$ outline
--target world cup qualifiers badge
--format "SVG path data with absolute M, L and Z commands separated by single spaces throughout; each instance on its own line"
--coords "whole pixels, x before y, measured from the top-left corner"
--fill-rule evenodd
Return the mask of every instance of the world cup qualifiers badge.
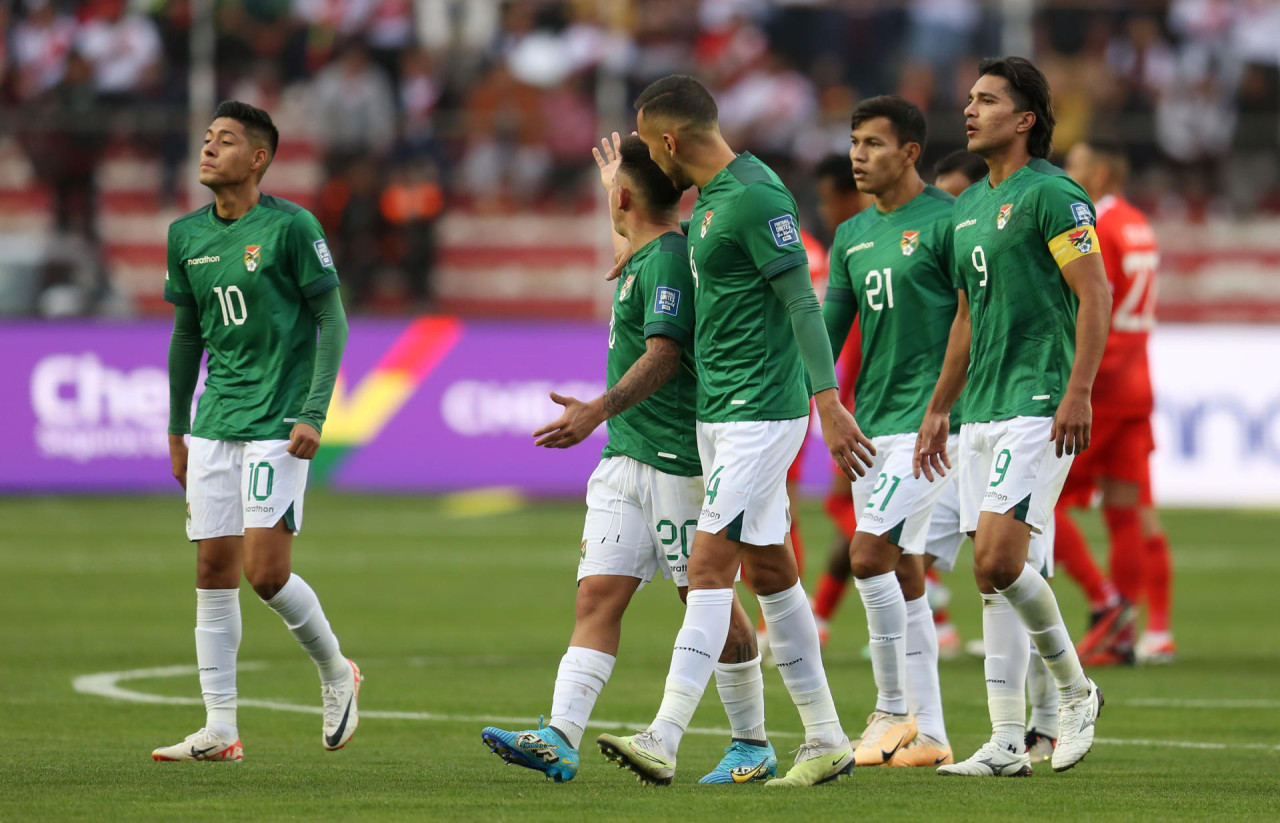
M 904 231 L 900 243 L 901 251 L 904 256 L 910 256 L 918 248 L 920 231 Z
M 251 273 L 257 270 L 260 260 L 261 245 L 250 245 L 245 247 L 244 262 L 246 270 Z
M 709 227 L 714 216 L 714 211 L 707 211 L 705 214 L 701 224 L 700 237 L 705 238 Z
M 1013 203 L 1003 205 L 1000 209 L 997 220 L 997 229 L 1001 230 L 1005 227 L 1009 220 L 1013 206 Z

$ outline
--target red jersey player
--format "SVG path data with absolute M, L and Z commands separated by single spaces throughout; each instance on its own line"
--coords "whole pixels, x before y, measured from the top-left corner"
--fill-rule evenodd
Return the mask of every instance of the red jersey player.
M 1113 296 L 1113 314 L 1105 354 L 1094 385 L 1094 417 L 1091 447 L 1075 460 L 1058 504 L 1055 558 L 1083 586 L 1090 601 L 1092 626 L 1078 646 L 1083 664 L 1130 663 L 1135 659 L 1132 605 L 1147 600 L 1148 630 L 1139 646 L 1142 657 L 1152 662 L 1167 662 L 1175 652 L 1169 628 L 1170 567 L 1168 545 L 1153 508 L 1150 487 L 1149 458 L 1154 446 L 1151 423 L 1153 397 L 1147 352 L 1148 336 L 1155 322 L 1156 274 L 1159 258 L 1155 236 L 1145 216 L 1121 196 L 1129 168 L 1122 146 L 1095 140 L 1078 144 L 1068 153 L 1065 171 L 1085 188 L 1096 206 L 1098 238 Z M 1088 506 L 1095 490 L 1101 492 L 1103 512 L 1110 538 L 1110 582 L 1099 572 L 1079 531 L 1065 509 L 1069 506 Z

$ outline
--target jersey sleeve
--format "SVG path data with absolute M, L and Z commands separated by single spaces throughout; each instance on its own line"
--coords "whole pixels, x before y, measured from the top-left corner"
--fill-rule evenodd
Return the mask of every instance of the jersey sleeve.
M 318 220 L 308 211 L 301 210 L 294 216 L 289 233 L 289 251 L 294 275 L 305 297 L 313 297 L 337 286 L 339 281 L 333 258 Z
M 168 232 L 167 249 L 167 264 L 163 294 L 163 299 L 176 306 L 186 306 L 193 307 L 197 305 L 183 265 L 183 252 L 180 239 L 175 231 L 175 227 L 171 225 Z
M 660 252 L 646 268 L 643 293 L 647 302 L 644 317 L 643 333 L 645 338 L 657 335 L 668 336 L 688 349 L 693 346 L 694 327 L 693 282 L 688 262 L 683 256 Z
M 1050 176 L 1038 187 L 1035 212 L 1041 232 L 1055 261 L 1060 269 L 1084 255 L 1099 253 L 1099 244 L 1095 227 L 1096 215 L 1093 205 L 1082 188 L 1067 176 Z
M 786 189 L 770 181 L 762 181 L 749 185 L 740 196 L 736 218 L 737 240 L 765 279 L 771 279 L 781 273 L 808 262 L 808 257 L 801 238 L 794 199 Z

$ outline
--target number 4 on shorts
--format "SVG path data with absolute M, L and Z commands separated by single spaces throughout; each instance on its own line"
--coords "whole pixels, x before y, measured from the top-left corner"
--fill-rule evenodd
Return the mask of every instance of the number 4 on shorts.
M 707 505 L 713 505 L 718 494 L 718 489 L 720 481 L 719 476 L 724 466 L 718 466 L 707 480 L 706 489 Z

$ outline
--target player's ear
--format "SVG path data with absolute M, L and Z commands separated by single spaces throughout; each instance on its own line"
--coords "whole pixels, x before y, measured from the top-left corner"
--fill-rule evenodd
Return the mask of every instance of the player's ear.
M 905 158 L 910 166 L 915 166 L 921 155 L 921 146 L 918 142 L 910 141 L 905 146 Z
M 618 196 L 618 205 L 619 209 L 625 211 L 630 208 L 632 200 L 632 191 L 624 185 L 619 185 Z
M 1027 133 L 1032 129 L 1036 122 L 1036 116 L 1034 112 L 1030 111 L 1022 112 L 1022 116 L 1016 127 L 1017 133 Z
M 662 136 L 663 142 L 669 156 L 675 156 L 677 145 L 677 137 L 674 133 L 668 132 L 664 132 Z

